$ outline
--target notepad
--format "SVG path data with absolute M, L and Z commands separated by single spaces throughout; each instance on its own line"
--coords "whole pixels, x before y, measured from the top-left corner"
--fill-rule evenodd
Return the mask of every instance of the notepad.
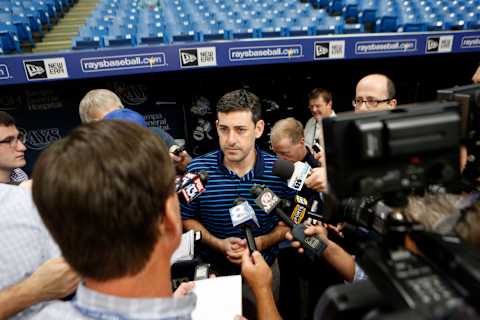
M 242 283 L 240 274 L 234 276 L 230 276 L 211 278 L 203 280 L 195 281 L 195 285 L 193 291 L 197 297 L 197 303 L 192 315 L 192 320 L 233 320 L 236 315 L 242 315 Z
M 195 235 L 193 230 L 191 230 L 181 235 L 182 236 L 181 241 L 178 247 L 174 253 L 172 254 L 171 261 L 171 265 L 175 263 L 176 262 L 181 261 L 192 260 L 194 256 L 194 249 Z

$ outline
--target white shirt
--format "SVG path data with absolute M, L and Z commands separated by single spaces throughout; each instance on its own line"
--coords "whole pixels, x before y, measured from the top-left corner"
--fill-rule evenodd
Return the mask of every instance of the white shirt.
M 29 276 L 42 264 L 47 260 L 60 256 L 60 251 L 58 247 L 54 242 L 44 225 L 33 203 L 31 192 L 23 188 L 4 184 L 0 184 L 0 290 L 7 288 L 22 281 Z M 23 319 L 28 317 L 39 311 L 45 304 L 41 303 L 28 308 L 10 319 Z
M 319 139 L 322 126 L 321 121 L 317 122 L 315 118 L 311 117 L 307 122 L 304 129 L 304 134 L 305 142 L 308 146 L 312 146 L 313 145 L 315 140 Z M 332 117 L 336 116 L 335 112 L 332 109 L 331 117 Z

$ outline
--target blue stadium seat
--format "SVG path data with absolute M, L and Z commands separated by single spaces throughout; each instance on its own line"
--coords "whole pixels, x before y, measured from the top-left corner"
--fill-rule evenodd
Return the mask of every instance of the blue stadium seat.
M 290 0 L 101 0 L 85 26 L 96 27 L 103 25 L 105 29 L 109 29 L 108 35 L 93 34 L 102 39 L 95 45 L 102 46 L 103 39 L 106 46 L 117 45 L 139 45 L 191 41 L 206 41 L 250 38 L 285 37 L 328 34 L 372 32 L 411 32 L 450 29 L 479 28 L 480 0 Z M 123 35 L 128 34 L 130 38 L 123 37 L 122 33 L 113 31 L 112 26 L 117 25 L 134 25 L 133 30 L 125 31 Z M 71 0 L 23 0 L 33 2 L 56 3 L 59 12 L 58 3 Z
M 105 46 L 104 38 L 108 33 L 108 29 L 101 25 L 96 27 L 94 26 L 83 26 L 80 30 L 78 34 L 73 41 L 73 49 L 94 49 L 101 48 Z
M 155 45 L 162 44 L 170 42 L 169 41 L 164 32 L 160 32 L 154 33 L 147 30 L 142 30 L 138 32 L 137 33 L 137 39 L 139 44 L 142 45 Z
M 397 32 L 398 26 L 398 18 L 395 7 L 389 3 L 388 4 L 380 7 L 377 12 L 377 16 L 375 28 L 375 32 Z
M 466 29 L 480 29 L 480 12 L 474 13 L 476 12 L 469 12 L 464 16 L 465 20 L 465 25 Z
M 326 8 L 328 6 L 329 2 L 329 0 L 309 0 L 309 3 L 315 8 Z
M 330 0 L 327 9 L 327 13 L 328 11 L 329 15 L 341 15 L 342 13 L 344 3 L 343 0 Z
M 19 42 L 17 29 L 11 22 L 9 23 L 0 22 L 0 41 L 2 45 L 4 52 L 16 52 L 18 53 L 22 51 L 20 46 L 20 42 Z
M 19 6 L 13 6 L 12 8 L 12 12 L 13 16 L 26 17 L 31 30 L 36 39 L 42 39 L 44 36 L 44 32 L 39 12 L 30 10 Z
M 16 26 L 20 43 L 33 47 L 36 45 L 33 39 L 32 32 L 30 25 L 29 19 L 25 16 L 0 14 L 0 22 L 6 22 L 10 20 L 13 25 Z
M 28 1 L 24 0 L 22 3 L 24 8 L 29 10 L 38 12 L 43 27 L 50 31 L 52 25 L 51 22 L 50 16 L 48 11 L 48 7 L 43 3 L 41 3 L 34 1 Z
M 369 1 L 365 1 L 359 5 L 359 12 L 358 19 L 359 17 L 359 22 L 362 23 L 367 31 L 374 31 L 375 24 L 377 16 L 377 9 L 378 5 L 376 0 L 367 0 Z
M 358 5 L 355 1 L 349 0 L 344 6 L 342 10 L 342 14 L 344 18 L 347 23 L 358 23 L 359 19 L 359 12 Z
M 364 31 L 364 25 L 359 23 L 345 23 L 343 26 L 343 31 L 340 33 L 346 34 L 363 33 Z

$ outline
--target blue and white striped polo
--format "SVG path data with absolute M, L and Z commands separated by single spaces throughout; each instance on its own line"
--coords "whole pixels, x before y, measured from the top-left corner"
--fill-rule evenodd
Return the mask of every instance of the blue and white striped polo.
M 196 172 L 203 170 L 208 171 L 208 180 L 205 191 L 199 197 L 189 204 L 181 204 L 182 219 L 196 219 L 214 236 L 221 239 L 232 237 L 244 238 L 242 230 L 238 227 L 233 227 L 228 208 L 234 207 L 234 200 L 240 197 L 246 199 L 255 211 L 260 227 L 252 231 L 255 237 L 271 232 L 276 226 L 278 219 L 274 213 L 267 214 L 255 204 L 255 196 L 249 192 L 254 184 L 264 184 L 281 198 L 290 197 L 294 194 L 284 181 L 272 174 L 272 167 L 277 158 L 270 154 L 257 148 L 257 156 L 254 168 L 244 176 L 240 178 L 233 172 L 227 169 L 223 163 L 223 153 L 219 150 L 204 155 L 194 159 L 187 167 L 187 171 Z M 228 273 L 238 273 L 238 268 L 232 264 L 222 255 L 210 248 L 203 248 L 200 253 L 202 258 L 208 262 L 214 267 L 219 265 L 222 270 L 228 269 Z M 268 263 L 272 263 L 278 251 L 277 245 L 261 252 Z

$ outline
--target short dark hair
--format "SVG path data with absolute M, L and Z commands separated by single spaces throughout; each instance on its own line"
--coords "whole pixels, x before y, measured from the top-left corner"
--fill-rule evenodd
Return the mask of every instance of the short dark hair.
M 255 124 L 261 119 L 261 103 L 259 98 L 254 94 L 244 89 L 240 89 L 228 93 L 221 97 L 217 104 L 217 113 L 227 113 L 237 111 L 251 111 L 252 115 L 252 119 Z
M 9 114 L 7 112 L 1 111 L 0 112 L 0 125 L 3 126 L 7 127 L 16 125 L 14 118 Z
M 58 244 L 66 260 L 81 276 L 103 281 L 136 274 L 142 270 L 148 261 L 159 238 L 159 224 L 163 217 L 167 199 L 175 192 L 174 183 L 175 171 L 164 142 L 153 132 L 136 124 L 114 120 L 95 122 L 81 125 L 75 129 L 66 137 L 54 143 L 43 152 L 36 163 L 33 173 L 33 197 L 42 218 L 53 237 Z
M 308 95 L 309 102 L 311 100 L 312 100 L 322 97 L 326 103 L 328 103 L 332 101 L 332 95 L 330 91 L 326 89 L 322 88 L 314 88 Z

